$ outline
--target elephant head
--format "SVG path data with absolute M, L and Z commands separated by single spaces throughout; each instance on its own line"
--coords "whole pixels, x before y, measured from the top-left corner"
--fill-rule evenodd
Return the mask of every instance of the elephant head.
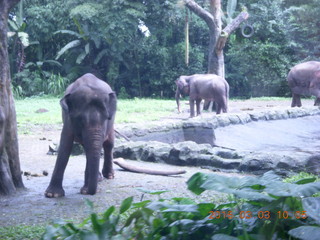
M 190 91 L 189 80 L 188 76 L 180 76 L 175 82 L 177 86 L 175 97 L 177 105 L 178 111 L 179 113 L 180 111 L 180 105 L 179 101 L 181 93 L 183 95 L 189 95 Z
M 114 139 L 114 131 L 113 127 L 116 110 L 116 96 L 108 84 L 97 78 L 91 74 L 86 74 L 78 79 L 67 88 L 65 95 L 60 102 L 62 108 L 63 126 L 60 142 L 58 155 L 51 181 L 45 193 L 45 197 L 57 197 L 64 196 L 64 191 L 62 187 L 62 182 L 64 171 L 68 161 L 74 141 L 81 143 L 85 149 L 86 159 L 85 180 L 84 185 L 81 189 L 81 194 L 95 194 L 96 192 L 99 173 L 99 163 L 102 147 L 104 148 L 105 160 L 102 172 L 104 177 L 109 178 L 113 178 L 112 158 L 112 151 Z

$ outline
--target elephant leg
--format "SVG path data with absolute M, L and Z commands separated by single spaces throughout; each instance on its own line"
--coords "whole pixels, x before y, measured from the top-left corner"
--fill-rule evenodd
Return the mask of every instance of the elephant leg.
M 200 115 L 200 104 L 202 100 L 203 99 L 196 99 L 196 106 L 197 116 Z
M 104 151 L 104 163 L 102 171 L 103 176 L 108 179 L 112 179 L 114 178 L 113 161 L 113 156 L 114 138 L 114 133 L 113 128 L 109 135 L 107 140 L 105 141 L 103 145 Z
M 223 99 L 222 110 L 223 113 L 227 113 L 228 111 L 228 103 L 226 102 L 228 102 L 227 98 L 224 97 Z
M 314 101 L 314 106 L 320 106 L 320 98 L 316 98 L 315 103 Z
M 93 156 L 91 152 L 86 150 L 86 164 L 85 175 L 84 186 L 80 189 L 80 193 L 85 195 L 88 194 L 92 195 L 96 193 L 99 177 L 99 168 L 100 156 L 96 156 Z M 100 155 L 101 151 L 101 147 L 99 153 L 99 155 Z
M 93 129 L 86 129 L 83 134 L 83 145 L 85 150 L 86 156 L 86 164 L 85 177 L 84 186 L 81 188 L 80 193 L 83 194 L 88 194 L 92 195 L 96 193 L 99 175 L 99 167 L 101 151 L 103 142 L 102 141 L 103 137 L 102 139 L 101 129 L 97 128 Z
M 88 194 L 92 195 L 96 193 L 98 183 L 99 173 L 99 161 L 94 161 L 93 163 L 92 159 L 87 159 L 85 173 L 85 177 L 84 186 L 81 188 L 80 193 L 85 195 Z
M 194 109 L 194 100 L 190 98 L 189 100 L 190 110 L 190 116 L 191 118 L 195 116 Z
M 291 107 L 297 107 L 295 106 L 300 107 L 302 106 L 301 102 L 301 98 L 300 95 L 293 93 L 292 96 L 292 102 Z
M 216 112 L 217 116 L 219 114 L 221 114 L 222 108 L 222 107 L 221 103 L 216 102 Z
M 65 170 L 66 167 L 72 150 L 73 144 L 73 135 L 68 132 L 70 131 L 65 128 L 68 128 L 64 126 L 61 135 L 59 149 L 57 158 L 56 162 L 50 183 L 48 187 L 45 192 L 45 196 L 49 198 L 55 198 L 64 196 L 65 194 L 64 190 L 62 186 L 63 178 Z
M 204 101 L 203 109 L 204 111 L 208 111 L 210 106 L 211 101 L 207 100 Z

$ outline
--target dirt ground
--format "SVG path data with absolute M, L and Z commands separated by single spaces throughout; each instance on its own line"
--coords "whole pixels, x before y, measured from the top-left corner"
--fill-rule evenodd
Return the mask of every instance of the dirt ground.
M 19 135 L 20 158 L 22 171 L 39 175 L 37 176 L 23 176 L 23 181 L 25 185 L 26 189 L 19 192 L 12 196 L 0 196 L 0 226 L 6 226 L 22 224 L 28 225 L 39 224 L 45 224 L 55 219 L 66 219 L 79 220 L 87 217 L 90 211 L 86 204 L 86 198 L 94 203 L 96 212 L 102 212 L 112 205 L 119 206 L 121 200 L 133 195 L 135 201 L 150 199 L 157 199 L 158 196 L 145 195 L 137 189 L 140 188 L 151 190 L 169 190 L 170 192 L 161 195 L 162 198 L 179 197 L 186 197 L 199 198 L 187 190 L 186 185 L 186 181 L 195 173 L 199 171 L 206 172 L 210 172 L 209 170 L 192 167 L 184 167 L 161 164 L 132 161 L 135 165 L 159 169 L 181 169 L 186 170 L 186 174 L 173 177 L 157 176 L 133 173 L 122 171 L 118 166 L 114 166 L 115 170 L 115 179 L 111 180 L 104 180 L 99 183 L 97 195 L 91 196 L 80 195 L 79 191 L 83 184 L 85 161 L 85 156 L 72 156 L 69 161 L 65 174 L 64 183 L 65 197 L 56 199 L 49 199 L 44 197 L 44 192 L 49 183 L 56 158 L 54 155 L 47 155 L 49 145 L 53 143 L 58 143 L 59 141 L 61 126 L 47 126 L 43 127 L 35 127 L 30 135 Z M 290 101 L 263 101 L 241 100 L 235 100 L 229 102 L 229 112 L 237 112 L 246 111 L 263 110 L 275 107 L 290 107 Z M 209 201 L 221 197 L 210 192 L 201 197 Z M 313 100 L 302 100 L 303 106 L 313 106 Z M 49 176 L 42 176 L 43 171 L 47 171 Z M 188 113 L 186 112 L 179 117 L 187 117 Z M 177 115 L 175 111 L 171 117 Z

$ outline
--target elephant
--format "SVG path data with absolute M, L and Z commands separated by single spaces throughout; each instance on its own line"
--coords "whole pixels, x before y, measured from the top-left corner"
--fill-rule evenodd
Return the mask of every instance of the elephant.
M 105 178 L 110 179 L 114 178 L 113 163 L 114 129 L 114 123 L 117 101 L 116 94 L 107 83 L 99 79 L 92 74 L 89 73 L 82 76 L 68 86 L 63 97 L 60 102 L 62 109 L 63 126 L 60 139 L 60 143 L 57 158 L 51 180 L 49 185 L 45 192 L 45 196 L 49 198 L 61 197 L 65 195 L 62 185 L 64 173 L 72 148 L 74 141 L 82 144 L 86 157 L 86 161 L 84 185 L 81 189 L 79 193 L 93 195 L 96 193 L 98 180 L 101 177 L 99 173 L 99 164 L 102 147 L 104 150 L 104 164 L 102 170 L 102 174 Z
M 319 107 L 320 103 L 320 62 L 314 61 L 310 61 L 302 63 L 296 65 L 289 71 L 287 79 L 290 88 L 292 92 L 292 100 L 291 107 L 302 107 L 301 100 L 301 95 L 308 96 L 312 95 L 317 97 L 316 98 L 314 105 Z
M 201 114 L 200 113 L 200 102 L 204 99 L 207 101 L 215 101 L 217 109 L 216 108 L 216 113 L 219 114 L 222 112 L 226 113 L 228 109 L 229 85 L 227 81 L 223 78 L 217 75 L 213 74 L 196 74 L 188 76 L 180 76 L 176 81 L 177 87 L 175 96 L 177 104 L 178 110 L 180 113 L 180 106 L 179 101 L 180 95 L 189 95 L 190 111 L 190 117 L 195 117 L 194 108 L 194 102 L 196 102 L 197 115 Z

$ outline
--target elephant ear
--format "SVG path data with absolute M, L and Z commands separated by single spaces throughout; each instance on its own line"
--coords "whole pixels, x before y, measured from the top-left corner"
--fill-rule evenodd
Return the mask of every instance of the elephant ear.
M 116 94 L 115 92 L 111 92 L 110 94 L 109 92 L 109 97 L 107 101 L 107 115 L 108 115 L 107 119 L 110 120 L 111 120 L 114 115 L 115 115 L 116 111 L 116 107 L 117 101 Z
M 181 90 L 186 86 L 188 85 L 188 83 L 184 77 L 180 76 L 175 82 L 178 88 Z
M 69 94 L 71 93 L 67 94 L 60 100 L 60 104 L 63 110 L 67 112 L 71 111 L 70 110 L 70 106 L 71 108 L 70 103 L 70 99 L 69 99 L 71 94 Z

